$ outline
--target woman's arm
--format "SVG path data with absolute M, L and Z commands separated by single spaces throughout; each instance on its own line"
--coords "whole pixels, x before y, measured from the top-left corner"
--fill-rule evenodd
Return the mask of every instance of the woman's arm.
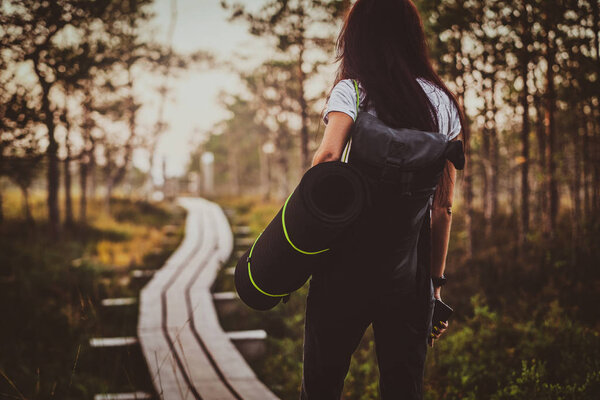
M 451 180 L 445 179 L 442 182 L 445 186 L 439 185 L 434 196 L 431 218 L 431 237 L 432 241 L 431 256 L 431 277 L 440 277 L 444 273 L 449 240 L 452 217 L 451 213 L 454 187 L 454 183 L 456 176 L 456 170 L 454 166 L 451 162 L 447 161 L 443 172 L 443 176 L 449 173 Z M 434 342 L 448 327 L 448 323 L 441 321 L 441 327 L 434 326 L 429 341 L 429 345 L 433 347 Z M 434 297 L 441 300 L 441 287 L 434 288 Z
M 354 121 L 349 115 L 343 112 L 335 111 L 328 112 L 328 122 L 325 129 L 322 141 L 314 155 L 311 167 L 317 164 L 328 161 L 340 160 L 351 127 Z
M 452 217 L 451 213 L 454 187 L 454 183 L 456 176 L 456 170 L 451 162 L 447 161 L 443 175 L 445 177 L 449 172 L 450 180 L 444 178 L 445 188 L 439 185 L 434 196 L 431 218 L 432 255 L 431 264 L 431 277 L 440 277 L 444 273 L 450 233 Z M 441 290 L 440 286 L 435 289 L 435 297 L 440 299 Z

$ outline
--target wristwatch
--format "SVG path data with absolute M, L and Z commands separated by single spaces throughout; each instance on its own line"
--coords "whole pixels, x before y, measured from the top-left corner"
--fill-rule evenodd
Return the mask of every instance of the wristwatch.
M 443 286 L 446 282 L 446 278 L 444 274 L 443 273 L 441 277 L 433 277 L 431 278 L 433 285 L 435 288 Z

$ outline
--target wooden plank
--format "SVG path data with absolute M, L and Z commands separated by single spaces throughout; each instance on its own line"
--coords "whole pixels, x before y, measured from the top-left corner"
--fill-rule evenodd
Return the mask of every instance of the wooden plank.
M 238 247 L 249 248 L 247 247 L 252 246 L 255 240 L 256 239 L 252 238 L 248 237 L 249 238 L 236 238 L 235 241 L 235 245 Z
M 110 307 L 127 306 L 137 304 L 137 298 L 133 297 L 129 297 L 127 298 L 108 298 L 104 299 L 101 301 L 101 305 L 105 307 Z
M 234 276 L 235 274 L 235 267 L 230 267 L 225 269 L 225 274 L 230 276 Z
M 228 331 L 227 334 L 228 338 L 233 341 L 256 340 L 262 340 L 266 339 L 267 335 L 264 330 L 247 330 L 243 331 Z
M 127 393 L 117 393 L 97 394 L 94 396 L 94 400 L 149 400 L 153 398 L 152 394 L 140 391 L 135 392 Z
M 91 347 L 98 348 L 121 347 L 134 345 L 138 343 L 138 339 L 135 337 L 109 337 L 105 338 L 90 338 L 89 342 Z
M 213 300 L 217 301 L 238 300 L 239 298 L 236 292 L 218 292 L 212 294 Z
M 142 269 L 136 269 L 131 271 L 131 276 L 135 278 L 149 278 L 153 276 L 155 272 L 154 270 Z
M 251 229 L 249 226 L 241 225 L 236 225 L 238 226 L 233 226 L 232 229 L 233 233 L 237 235 L 247 235 L 251 233 Z

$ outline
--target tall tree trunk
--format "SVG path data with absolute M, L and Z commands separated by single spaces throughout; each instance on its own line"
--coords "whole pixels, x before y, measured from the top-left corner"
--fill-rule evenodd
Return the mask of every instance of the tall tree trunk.
M 520 73 L 523 81 L 523 87 L 520 99 L 522 110 L 521 141 L 521 189 L 519 243 L 520 247 L 525 247 L 527 244 L 527 236 L 529 232 L 529 195 L 530 191 L 529 180 L 529 154 L 530 150 L 529 135 L 530 129 L 528 96 L 529 94 L 528 85 L 530 54 L 529 56 L 528 47 L 531 41 L 530 34 L 530 29 L 527 6 L 525 5 L 521 10 L 522 15 L 521 22 L 521 27 L 523 47 L 520 51 L 520 65 L 521 69 Z
M 591 0 L 590 2 L 592 6 L 593 22 L 593 28 L 594 38 L 596 53 L 596 68 L 599 75 L 600 75 L 600 3 L 596 0 Z M 597 105 L 599 112 L 600 110 L 600 105 Z
M 465 156 L 465 167 L 463 175 L 463 195 L 465 206 L 466 244 L 466 254 L 467 258 L 471 258 L 473 255 L 473 200 L 472 181 L 471 158 L 470 151 L 468 151 Z M 466 88 L 465 72 L 463 69 L 462 82 L 462 86 L 459 95 L 460 106 L 464 109 L 464 99 Z M 469 123 L 465 111 L 465 124 Z M 467 143 L 465 143 L 465 147 L 469 147 Z M 463 128 L 469 130 L 468 126 Z
M 128 109 L 129 115 L 128 119 L 129 135 L 124 145 L 124 155 L 122 164 L 116 168 L 114 174 L 108 174 L 108 187 L 107 189 L 108 195 L 112 197 L 112 192 L 115 187 L 122 182 L 126 175 L 132 157 L 134 140 L 136 139 L 137 131 L 136 119 L 138 107 L 135 101 L 133 91 L 133 82 L 131 68 L 128 71 L 128 83 L 127 85 L 129 93 L 128 100 Z M 107 211 L 110 211 L 110 197 L 106 203 L 108 207 Z
M 106 186 L 105 201 L 104 206 L 106 214 L 110 215 L 111 207 L 111 200 L 113 192 L 113 181 L 110 177 L 106 182 Z
M 592 160 L 593 170 L 591 171 L 592 181 L 592 198 L 591 205 L 592 211 L 595 215 L 599 211 L 600 207 L 600 189 L 598 184 L 600 177 L 600 161 L 597 156 L 600 152 L 600 133 L 598 130 L 600 127 L 600 96 L 596 95 L 596 112 L 592 111 L 594 110 L 593 104 L 590 104 L 593 128 L 591 132 L 593 136 L 592 151 L 594 159 Z M 596 0 L 591 0 L 593 19 L 593 28 L 596 53 L 596 66 L 597 76 L 600 76 L 600 4 Z
M 71 147 L 70 140 L 71 126 L 69 118 L 67 105 L 65 100 L 64 109 L 61 116 L 63 121 L 66 132 L 65 139 L 65 143 L 66 155 L 63 166 L 64 184 L 65 215 L 65 226 L 69 227 L 73 225 L 74 220 L 73 215 L 72 188 L 71 179 Z M 66 89 L 65 95 L 65 99 L 69 97 L 69 91 Z
M 47 168 L 47 200 L 48 216 L 50 232 L 53 238 L 57 238 L 60 230 L 60 217 L 58 199 L 59 184 L 58 145 L 55 135 L 55 129 L 54 114 L 50 105 L 50 97 L 51 83 L 47 82 L 43 73 L 41 72 L 39 63 L 37 59 L 33 59 L 33 66 L 39 83 L 42 90 L 41 103 L 41 111 L 43 115 L 43 121 L 47 129 L 48 143 L 46 153 L 48 163 Z
M 229 170 L 231 174 L 231 188 L 233 196 L 238 196 L 241 194 L 240 175 L 239 164 L 238 159 L 239 161 L 239 156 L 235 145 L 230 145 L 229 154 Z
M 263 151 L 263 147 L 265 143 L 259 143 L 258 152 L 259 163 L 260 173 L 260 189 L 259 191 L 262 195 L 262 199 L 265 201 L 269 201 L 271 197 L 271 178 L 269 160 L 268 161 L 269 155 Z
M 3 195 L 1 187 L 0 189 L 0 223 L 1 225 L 4 220 L 3 203 Z M 0 184 L 1 186 L 1 181 Z
M 490 153 L 489 120 L 488 113 L 490 104 L 487 94 L 484 94 L 485 100 L 485 117 L 484 126 L 482 130 L 482 154 L 481 161 L 483 186 L 482 191 L 483 199 L 482 203 L 485 222 L 485 227 L 484 231 L 486 237 L 489 237 L 492 231 L 491 227 L 492 223 L 491 206 L 491 176 Z
M 571 184 L 571 194 L 573 206 L 573 225 L 572 223 L 573 231 L 573 245 L 577 246 L 581 231 L 581 167 L 580 158 L 578 155 L 581 139 L 580 134 L 583 130 L 582 126 L 585 122 L 584 118 L 577 112 L 577 121 L 574 121 L 573 143 L 572 144 L 573 150 L 571 154 L 572 171 Z M 577 104 L 572 107 L 577 111 Z
M 91 185 L 89 186 L 88 199 L 94 200 L 97 198 L 98 186 L 98 175 L 96 157 L 93 151 L 90 154 L 90 160 L 87 168 L 88 176 L 89 176 Z
M 33 225 L 34 224 L 34 220 L 31 211 L 29 196 L 29 190 L 27 186 L 23 185 L 19 185 L 23 198 L 23 210 L 25 217 L 26 221 L 29 225 Z
M 546 111 L 545 122 L 547 142 L 546 152 L 547 170 L 547 184 L 549 203 L 548 231 L 551 237 L 555 236 L 556 222 L 559 206 L 558 185 L 556 175 L 556 162 L 555 158 L 556 142 L 555 121 L 556 99 L 553 68 L 554 64 L 554 52 L 549 45 L 546 59 L 547 63 L 546 86 Z
M 289 137 L 289 133 L 287 130 L 280 127 L 277 135 L 275 139 L 275 146 L 278 151 L 275 156 L 276 163 L 277 163 L 279 179 L 277 191 L 277 198 L 280 200 L 285 200 L 290 191 L 289 184 L 289 164 L 287 154 L 288 154 L 287 149 L 290 149 L 285 139 Z
M 529 183 L 529 137 L 530 125 L 529 121 L 528 84 L 528 61 L 522 60 L 522 65 L 521 74 L 523 81 L 523 89 L 521 95 L 522 118 L 521 135 L 521 189 L 519 243 L 521 247 L 527 245 L 527 236 L 529 232 L 529 194 L 530 190 Z
M 490 217 L 492 221 L 495 217 L 498 209 L 498 193 L 499 149 L 499 143 L 496 116 L 498 112 L 498 109 L 495 97 L 496 89 L 496 76 L 492 74 L 492 96 L 491 101 L 492 109 L 492 125 L 490 131 L 490 147 L 491 155 L 490 153 L 491 173 L 490 188 L 491 204 Z
M 581 147 L 578 153 L 582 155 L 582 169 L 583 191 L 583 203 L 584 215 L 590 215 L 591 209 L 591 197 L 590 193 L 592 184 L 591 186 L 589 179 L 592 166 L 590 164 L 589 150 L 590 150 L 589 136 L 590 124 L 587 116 L 583 110 L 581 111 L 583 124 L 583 137 L 581 141 Z
M 538 223 L 537 225 L 543 227 L 548 225 L 547 218 L 549 218 L 548 211 L 548 193 L 546 187 L 546 178 L 547 174 L 546 169 L 546 138 L 545 129 L 542 106 L 542 94 L 536 94 L 534 97 L 534 105 L 536 112 L 536 134 L 538 149 L 538 168 L 541 176 L 543 177 L 540 182 L 537 199 L 539 207 L 535 208 L 538 210 L 536 218 Z
M 598 154 L 600 154 L 600 123 L 597 123 L 597 118 L 594 117 L 600 117 L 600 115 L 596 116 L 593 115 L 591 119 L 593 136 L 592 137 L 592 149 L 591 153 L 593 156 L 592 163 L 593 167 L 592 174 L 592 198 L 591 202 L 592 206 L 592 213 L 596 214 L 600 209 L 600 185 L 596 184 L 600 181 L 600 160 Z
M 304 61 L 304 49 L 302 44 L 299 51 L 298 62 L 299 92 L 299 99 L 301 114 L 300 149 L 301 147 L 301 173 L 303 173 L 310 167 L 309 142 L 309 130 L 308 105 L 306 99 L 305 89 L 304 88 L 306 79 L 306 75 L 302 69 L 302 65 Z
M 65 226 L 73 226 L 73 218 L 72 195 L 72 190 L 70 166 L 70 157 L 68 153 L 64 161 L 64 172 L 63 170 L 64 178 L 64 184 L 65 206 Z
M 39 80 L 42 87 L 42 96 L 41 109 L 44 115 L 44 123 L 47 129 L 48 143 L 46 153 L 48 165 L 47 166 L 47 203 L 50 232 L 53 238 L 57 238 L 60 230 L 60 218 L 58 198 L 59 186 L 59 171 L 58 148 L 58 143 L 55 136 L 55 129 L 54 114 L 50 106 L 50 86 L 38 72 Z M 36 63 L 36 70 L 38 68 Z
M 87 193 L 88 189 L 87 185 L 88 171 L 88 160 L 82 159 L 79 164 L 80 191 L 80 195 L 79 204 L 80 202 L 79 211 L 79 220 L 81 224 L 87 224 Z

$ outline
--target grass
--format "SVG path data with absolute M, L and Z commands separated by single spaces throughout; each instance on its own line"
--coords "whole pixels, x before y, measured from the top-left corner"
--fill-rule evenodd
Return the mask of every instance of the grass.
M 183 210 L 169 204 L 152 204 L 141 200 L 113 199 L 110 214 L 105 213 L 101 202 L 91 202 L 88 224 L 63 228 L 59 238 L 49 237 L 44 217 L 44 198 L 38 195 L 33 195 L 32 210 L 37 223 L 31 227 L 22 221 L 19 199 L 13 191 L 4 192 L 5 219 L 0 226 L 0 333 L 0 398 L 65 399 L 91 399 L 95 393 L 142 390 L 153 391 L 144 360 L 138 347 L 117 350 L 91 349 L 88 344 L 91 337 L 136 335 L 137 307 L 123 307 L 116 309 L 105 309 L 100 306 L 101 299 L 115 297 L 137 297 L 141 284 L 130 278 L 131 269 L 155 269 L 160 267 L 178 244 L 183 234 Z

